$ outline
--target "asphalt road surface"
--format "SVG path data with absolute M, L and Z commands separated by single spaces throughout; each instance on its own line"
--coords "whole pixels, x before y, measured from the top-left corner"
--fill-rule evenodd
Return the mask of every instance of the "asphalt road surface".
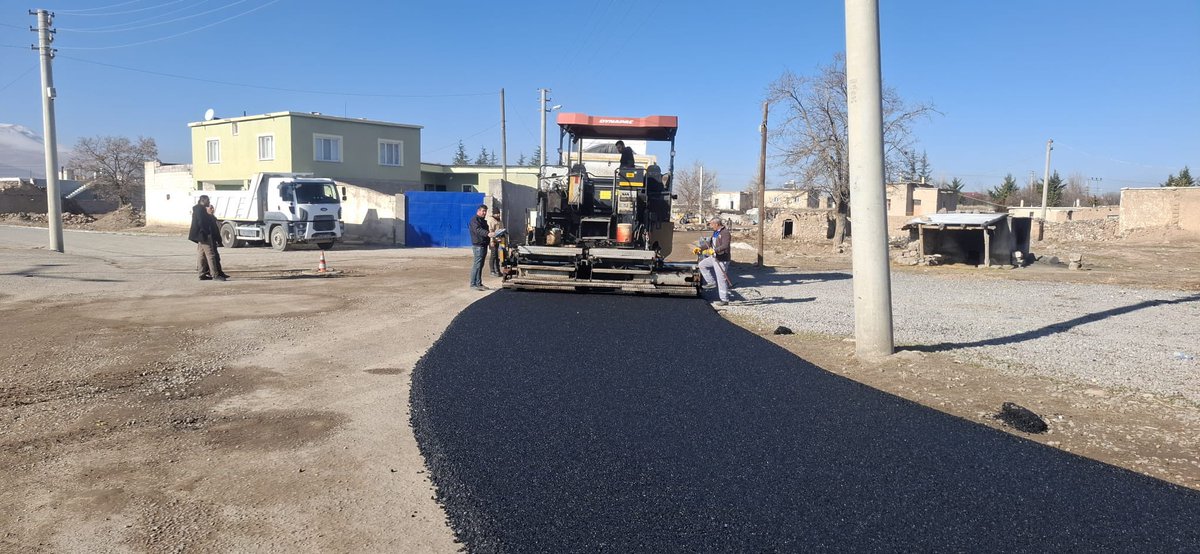
M 457 318 L 416 368 L 412 393 L 412 417 L 418 440 L 457 537 L 473 552 L 794 551 L 1200 551 L 1200 493 L 1063 452 L 929 409 L 825 372 L 719 317 L 706 303 L 698 300 L 500 291 L 472 305 Z

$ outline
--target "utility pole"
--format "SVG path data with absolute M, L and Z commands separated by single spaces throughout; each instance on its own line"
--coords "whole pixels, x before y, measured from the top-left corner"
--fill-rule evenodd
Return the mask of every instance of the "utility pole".
M 852 238 L 852 264 L 855 323 L 856 355 L 865 358 L 879 358 L 892 355 L 894 347 L 884 172 L 882 96 L 878 0 L 845 0 L 847 92 L 851 210 L 855 217 Z
M 501 147 L 502 153 L 501 157 L 502 177 L 502 181 L 507 181 L 507 166 L 506 143 L 506 130 L 505 107 L 505 93 L 504 88 L 500 88 L 500 95 L 501 124 L 502 138 Z
M 1053 139 L 1048 139 L 1046 147 L 1046 158 L 1044 179 L 1042 185 L 1042 202 L 1041 217 L 1039 222 L 1038 241 L 1042 241 L 1044 236 L 1044 228 L 1047 216 L 1048 190 L 1049 186 L 1050 166 L 1050 161 Z
M 548 99 L 547 94 L 550 89 L 540 88 L 540 119 L 541 121 L 540 132 L 539 154 L 540 152 L 539 168 L 546 166 L 546 143 L 547 139 L 546 126 L 546 115 L 547 113 L 546 106 Z
M 764 230 L 766 222 L 765 215 L 765 194 L 767 135 L 767 129 L 769 102 L 763 101 L 763 120 L 760 126 L 761 142 L 759 170 L 758 206 L 758 244 L 756 266 L 764 266 Z
M 55 50 L 50 47 L 55 32 L 51 27 L 53 14 L 43 9 L 35 11 L 30 10 L 29 15 L 36 15 L 38 19 L 38 33 L 39 45 L 32 48 L 40 51 L 44 137 L 45 162 L 47 189 L 47 214 L 49 233 L 49 248 L 60 253 L 64 252 L 60 190 L 58 178 L 58 161 L 54 107 L 54 100 L 56 96 L 52 75 L 52 61 Z
M 704 169 L 702 164 L 700 167 L 698 194 L 698 218 L 701 225 L 705 223 L 703 216 L 703 198 L 704 176 Z

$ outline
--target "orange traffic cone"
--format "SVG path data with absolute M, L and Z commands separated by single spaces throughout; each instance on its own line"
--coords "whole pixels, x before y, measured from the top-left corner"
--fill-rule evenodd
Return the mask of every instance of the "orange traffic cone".
M 320 258 L 317 270 L 320 273 L 327 272 L 327 266 L 324 252 L 322 249 L 320 256 Z

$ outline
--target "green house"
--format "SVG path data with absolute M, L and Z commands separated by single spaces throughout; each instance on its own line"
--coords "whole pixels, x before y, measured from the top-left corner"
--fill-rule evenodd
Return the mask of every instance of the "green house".
M 192 142 L 192 172 L 198 188 L 228 189 L 244 187 L 254 174 L 262 172 L 288 172 L 307 173 L 390 194 L 423 189 L 420 158 L 421 126 L 289 111 L 189 123 Z

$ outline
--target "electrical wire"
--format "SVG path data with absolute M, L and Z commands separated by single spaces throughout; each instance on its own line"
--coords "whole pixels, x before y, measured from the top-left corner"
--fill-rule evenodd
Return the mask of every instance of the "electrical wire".
M 109 29 L 115 29 L 139 25 L 161 19 L 178 13 L 183 12 L 209 2 L 211 0 L 200 0 L 172 10 L 151 16 L 138 20 L 82 29 L 67 29 L 73 32 L 104 32 Z
M 77 17 L 108 17 L 142 12 L 160 8 L 179 3 L 186 0 L 171 0 L 171 1 L 146 7 L 116 12 L 100 13 L 84 13 L 88 10 L 73 10 L 61 11 L 49 10 L 56 15 L 65 15 Z M 132 2 L 127 2 L 123 4 L 134 3 Z M 91 9 L 94 11 L 99 9 Z
M 499 126 L 499 121 L 490 126 L 469 136 L 456 140 L 456 142 L 436 149 L 429 150 L 426 152 L 431 154 L 457 145 L 460 142 L 467 139 L 470 139 L 483 134 L 494 129 Z
M 209 79 L 140 69 L 79 58 L 59 54 L 57 58 L 140 73 L 186 80 L 255 89 L 296 93 L 354 97 L 403 98 L 442 98 L 457 97 L 490 96 L 495 94 L 491 92 L 481 93 L 414 94 L 410 95 L 383 93 L 360 93 L 337 91 L 296 89 L 258 85 Z
M 34 70 L 38 68 L 38 64 L 35 64 L 30 67 L 24 72 L 20 75 L 8 83 L 3 86 L 0 86 L 0 92 L 6 89 L 22 79 Z
M 105 50 L 132 47 L 163 41 L 200 31 L 265 8 L 280 1 L 281 0 L 271 0 L 266 3 L 218 21 L 176 34 L 158 38 L 132 43 L 120 45 L 100 47 L 59 47 L 59 50 Z
M 219 11 L 248 1 L 250 0 L 239 0 L 234 2 L 205 11 L 168 20 L 142 24 L 134 23 L 130 23 L 91 28 L 76 29 L 64 28 L 57 28 L 58 31 L 85 33 L 108 33 L 129 31 L 163 25 L 198 17 Z M 177 13 L 196 6 L 195 4 L 178 9 L 166 13 L 169 14 Z M 167 14 L 159 14 L 161 15 L 149 18 L 143 21 L 150 21 Z

